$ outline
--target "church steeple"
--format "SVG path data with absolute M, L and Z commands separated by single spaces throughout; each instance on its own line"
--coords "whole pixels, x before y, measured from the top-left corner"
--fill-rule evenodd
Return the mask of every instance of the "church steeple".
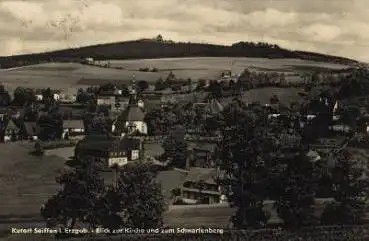
M 138 98 L 137 97 L 137 88 L 135 76 L 133 74 L 132 79 L 132 81 L 130 91 L 130 96 L 129 105 L 137 105 Z

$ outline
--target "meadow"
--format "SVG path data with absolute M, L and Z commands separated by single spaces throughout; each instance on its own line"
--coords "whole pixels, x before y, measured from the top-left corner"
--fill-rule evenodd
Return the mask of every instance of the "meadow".
M 18 86 L 37 88 L 50 87 L 60 89 L 66 92 L 76 92 L 76 88 L 91 85 L 96 85 L 110 81 L 118 81 L 121 83 L 129 83 L 133 75 L 139 80 L 145 80 L 153 84 L 160 77 L 165 78 L 171 70 L 178 77 L 184 79 L 190 78 L 194 80 L 203 79 L 218 79 L 223 71 L 230 70 L 235 74 L 239 74 L 246 68 L 262 71 L 275 71 L 287 73 L 288 78 L 297 78 L 292 74 L 313 71 L 317 68 L 324 69 L 343 69 L 349 67 L 344 65 L 295 59 L 275 59 L 253 58 L 216 58 L 204 57 L 202 58 L 179 58 L 157 59 L 125 60 L 110 60 L 111 67 L 118 67 L 122 69 L 108 68 L 104 68 L 96 66 L 84 65 L 77 63 L 48 63 L 0 70 L 0 82 L 4 84 L 9 90 L 13 90 Z M 159 71 L 155 73 L 151 72 L 142 72 L 138 69 L 147 67 L 150 68 L 157 68 Z
M 21 216 L 39 213 L 41 205 L 52 195 L 56 193 L 59 188 L 55 181 L 55 177 L 63 170 L 65 159 L 55 156 L 49 156 L 37 157 L 29 155 L 30 150 L 34 147 L 29 143 L 26 142 L 22 143 L 12 143 L 0 144 L 0 154 L 1 158 L 0 163 L 0 216 L 2 219 L 13 216 Z

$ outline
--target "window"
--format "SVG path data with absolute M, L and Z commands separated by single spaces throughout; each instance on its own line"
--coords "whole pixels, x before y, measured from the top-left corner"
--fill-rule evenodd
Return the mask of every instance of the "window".
M 133 160 L 137 160 L 139 157 L 139 151 L 137 150 L 132 150 L 132 155 L 131 159 Z

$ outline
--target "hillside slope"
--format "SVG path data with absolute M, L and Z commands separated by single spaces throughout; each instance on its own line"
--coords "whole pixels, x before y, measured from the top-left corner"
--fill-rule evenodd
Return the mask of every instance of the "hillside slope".
M 84 58 L 89 57 L 102 60 L 121 59 L 139 59 L 162 58 L 185 57 L 242 57 L 265 58 L 288 58 L 309 60 L 327 62 L 331 62 L 350 65 L 357 65 L 357 61 L 345 58 L 301 51 L 291 51 L 278 46 L 264 43 L 258 43 L 242 42 L 236 43 L 230 46 L 195 43 L 176 43 L 168 41 L 141 40 L 102 44 L 98 45 L 43 53 L 13 56 L 4 57 L 0 57 L 0 64 L 1 68 L 9 68 L 43 62 L 58 61 L 79 61 Z

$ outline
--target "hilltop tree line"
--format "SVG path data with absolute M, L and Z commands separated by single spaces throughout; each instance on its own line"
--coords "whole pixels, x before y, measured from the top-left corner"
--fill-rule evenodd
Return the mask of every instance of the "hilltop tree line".
M 231 46 L 214 45 L 210 44 L 188 43 L 176 43 L 168 41 L 146 40 L 132 41 L 108 44 L 103 44 L 86 47 L 76 48 L 38 54 L 34 54 L 4 57 L 0 58 L 0 64 L 1 68 L 9 68 L 45 62 L 79 62 L 85 58 L 91 57 L 97 60 L 112 59 L 136 59 L 159 58 L 182 57 L 244 57 L 267 58 L 297 58 L 317 61 L 336 62 L 346 64 L 356 64 L 357 62 L 346 58 L 331 56 L 320 54 L 298 51 L 291 51 L 272 44 L 264 43 L 242 42 L 236 43 Z

